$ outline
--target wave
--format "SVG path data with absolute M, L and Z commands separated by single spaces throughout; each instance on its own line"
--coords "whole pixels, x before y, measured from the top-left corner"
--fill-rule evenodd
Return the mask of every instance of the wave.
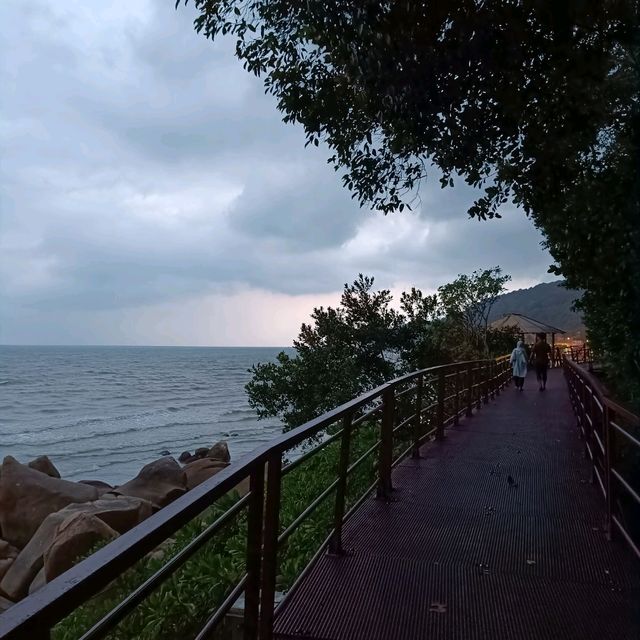
M 79 441 L 93 440 L 97 438 L 105 437 L 110 439 L 117 436 L 121 436 L 130 433 L 140 433 L 153 432 L 157 434 L 158 430 L 172 429 L 184 427 L 191 427 L 214 426 L 211 421 L 186 421 L 184 422 L 174 422 L 142 427 L 138 425 L 129 426 L 123 429 L 119 429 L 96 433 L 97 432 L 75 434 L 58 438 L 50 439 L 45 439 L 39 438 L 33 442 L 17 440 L 6 444 L 6 446 L 24 446 L 43 447 L 67 443 L 72 444 Z M 37 432 L 31 431 L 23 435 L 29 435 L 42 432 Z M 154 446 L 157 446 L 158 441 L 154 439 Z M 176 441 L 169 439 L 167 442 Z
M 236 408 L 232 408 L 222 412 L 221 417 L 240 415 L 251 415 L 257 418 L 255 410 L 249 407 L 238 407 Z

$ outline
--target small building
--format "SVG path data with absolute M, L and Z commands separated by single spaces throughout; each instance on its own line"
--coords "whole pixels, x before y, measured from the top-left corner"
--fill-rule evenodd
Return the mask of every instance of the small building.
M 555 360 L 555 341 L 556 335 L 563 335 L 567 333 L 563 330 L 552 326 L 522 314 L 514 313 L 509 313 L 491 323 L 490 328 L 496 330 L 511 328 L 516 330 L 521 336 L 525 343 L 531 343 L 535 341 L 535 335 L 542 333 L 552 336 L 550 342 L 553 354 Z

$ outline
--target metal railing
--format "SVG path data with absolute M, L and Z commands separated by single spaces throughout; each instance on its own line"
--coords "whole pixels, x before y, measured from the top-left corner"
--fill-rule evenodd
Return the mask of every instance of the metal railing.
M 580 347 L 569 347 L 567 354 L 569 356 L 570 360 L 578 364 L 587 364 L 591 369 L 593 364 L 593 353 L 590 347 L 586 344 Z
M 640 529 L 638 525 L 640 513 L 640 482 L 634 481 L 630 474 L 637 474 L 640 463 L 640 417 L 606 397 L 598 380 L 580 364 L 565 357 L 564 366 L 571 401 L 585 447 L 585 454 L 592 462 L 592 482 L 597 484 L 605 500 L 606 510 L 607 536 L 610 540 L 619 532 L 640 559 Z
M 374 489 L 383 500 L 392 494 L 392 468 L 408 455 L 419 457 L 419 449 L 429 438 L 442 439 L 446 425 L 456 424 L 498 394 L 510 380 L 509 357 L 495 359 L 456 363 L 417 371 L 388 382 L 259 447 L 131 529 L 0 615 L 0 639 L 51 639 L 54 626 L 95 597 L 102 598 L 115 581 L 157 547 L 222 500 L 243 480 L 249 479 L 249 491 L 207 526 L 151 575 L 147 577 L 79 636 L 85 640 L 105 637 L 230 522 L 242 523 L 246 530 L 243 576 L 227 591 L 214 610 L 201 617 L 194 635 L 198 640 L 209 637 L 242 595 L 244 599 L 243 625 L 245 638 L 271 639 L 275 609 L 279 555 L 290 537 L 322 505 L 330 504 L 331 533 L 319 546 L 310 562 L 286 592 L 286 599 L 295 589 L 315 559 L 327 549 L 332 553 L 342 553 L 342 525 Z M 281 523 L 283 483 L 288 475 L 307 464 L 333 442 L 338 448 L 332 482 L 288 523 Z M 352 497 L 349 492 L 354 473 L 368 461 L 372 463 L 374 481 Z M 352 461 L 358 430 L 374 429 L 375 442 Z

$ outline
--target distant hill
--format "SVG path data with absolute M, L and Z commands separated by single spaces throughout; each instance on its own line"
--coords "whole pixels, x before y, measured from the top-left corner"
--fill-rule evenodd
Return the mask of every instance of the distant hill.
M 581 316 L 577 313 L 571 310 L 573 301 L 579 297 L 579 292 L 566 289 L 560 285 L 562 281 L 543 283 L 527 289 L 518 290 L 504 294 L 497 300 L 492 309 L 489 321 L 495 320 L 509 313 L 519 313 L 564 330 L 570 334 L 576 336 L 584 333 L 584 326 Z

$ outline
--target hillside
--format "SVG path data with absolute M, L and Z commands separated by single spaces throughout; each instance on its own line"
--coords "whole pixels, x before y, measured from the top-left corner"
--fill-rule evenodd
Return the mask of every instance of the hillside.
M 567 331 L 571 335 L 579 334 L 584 332 L 584 326 L 580 315 L 571 310 L 572 303 L 578 297 L 579 293 L 575 291 L 566 289 L 561 286 L 561 281 L 543 283 L 527 289 L 518 290 L 505 294 L 498 299 L 494 305 L 490 317 L 490 322 L 509 313 L 519 313 Z

